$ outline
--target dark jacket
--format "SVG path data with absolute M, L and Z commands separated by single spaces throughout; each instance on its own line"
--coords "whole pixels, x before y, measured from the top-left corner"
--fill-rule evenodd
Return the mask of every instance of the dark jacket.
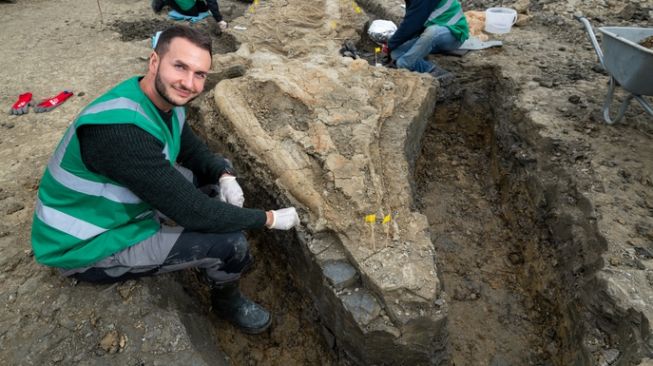
M 425 29 L 424 25 L 428 19 L 429 15 L 431 14 L 438 4 L 440 0 L 405 0 L 406 6 L 405 16 L 394 35 L 388 40 L 388 48 L 391 50 L 395 49 L 407 41 L 420 35 Z
M 207 6 L 213 17 L 217 22 L 219 22 L 223 20 L 223 18 L 220 12 L 217 0 L 206 0 L 206 2 Z
M 175 0 L 167 0 L 166 3 L 173 8 L 173 9 L 181 14 L 189 16 L 196 16 L 203 12 L 210 11 L 214 19 L 218 22 L 222 21 L 223 18 L 220 12 L 217 0 L 200 0 L 196 1 L 194 5 L 190 8 L 185 10 L 180 7 Z

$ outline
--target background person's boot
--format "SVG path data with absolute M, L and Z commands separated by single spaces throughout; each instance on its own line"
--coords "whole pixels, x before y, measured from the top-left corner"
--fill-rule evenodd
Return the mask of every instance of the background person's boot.
M 451 72 L 441 68 L 437 65 L 428 73 L 437 79 L 441 85 L 441 86 L 445 86 L 451 83 L 455 79 L 455 75 Z
M 244 333 L 255 334 L 263 332 L 268 328 L 271 322 L 271 318 L 270 314 L 266 309 L 247 298 L 240 292 L 239 285 L 237 281 L 230 283 L 212 286 L 211 300 L 214 312 L 219 316 L 228 320 L 241 329 Z

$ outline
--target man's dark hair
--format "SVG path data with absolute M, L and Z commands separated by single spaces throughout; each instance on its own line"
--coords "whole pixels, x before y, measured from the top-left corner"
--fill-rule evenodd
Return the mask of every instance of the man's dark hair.
M 212 58 L 212 41 L 209 35 L 201 31 L 185 26 L 173 26 L 168 28 L 161 33 L 156 44 L 155 51 L 161 58 L 168 52 L 171 41 L 175 38 L 184 38 L 202 49 L 207 50 Z

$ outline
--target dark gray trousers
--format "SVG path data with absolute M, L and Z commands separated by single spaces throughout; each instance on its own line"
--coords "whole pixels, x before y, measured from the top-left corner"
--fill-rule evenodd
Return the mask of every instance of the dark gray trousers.
M 201 269 L 211 284 L 221 284 L 235 281 L 239 279 L 241 274 L 251 263 L 251 257 L 247 240 L 242 232 L 220 233 L 205 233 L 190 231 L 178 226 L 170 226 L 162 223 L 161 229 L 152 237 L 101 260 L 88 267 L 66 270 L 62 270 L 63 275 L 72 276 L 80 280 L 99 283 L 110 283 L 119 281 L 195 267 Z M 176 167 L 188 180 L 194 181 L 192 172 L 182 167 Z M 165 222 L 165 216 L 160 215 L 161 222 Z

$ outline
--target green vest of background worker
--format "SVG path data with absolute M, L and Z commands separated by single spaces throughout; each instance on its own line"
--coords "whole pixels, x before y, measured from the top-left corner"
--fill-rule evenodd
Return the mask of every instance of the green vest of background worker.
M 228 27 L 228 23 L 223 18 L 220 12 L 217 0 L 152 0 L 151 5 L 154 12 L 158 13 L 167 5 L 176 11 L 183 15 L 191 16 L 193 17 L 205 12 L 209 11 L 219 26 L 220 30 L 224 31 Z

